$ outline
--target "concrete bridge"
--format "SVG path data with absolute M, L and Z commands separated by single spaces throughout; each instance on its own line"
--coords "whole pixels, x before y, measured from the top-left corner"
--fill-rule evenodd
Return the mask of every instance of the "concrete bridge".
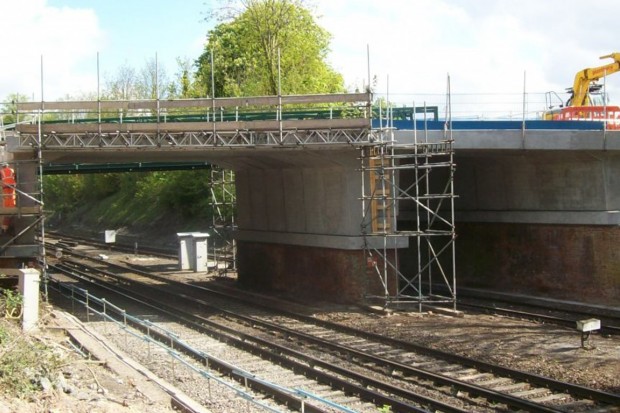
M 620 134 L 604 130 L 601 123 L 544 122 L 482 123 L 460 126 L 455 122 L 411 121 L 388 129 L 372 121 L 370 94 L 338 95 L 205 99 L 186 101 L 76 102 L 20 103 L 17 108 L 22 117 L 55 112 L 65 117 L 65 122 L 21 124 L 6 146 L 17 162 L 38 159 L 58 163 L 206 161 L 235 171 L 238 215 L 237 225 L 239 281 L 245 285 L 345 301 L 358 301 L 366 297 L 377 297 L 389 302 L 407 301 L 419 303 L 454 302 L 457 273 L 460 285 L 532 292 L 550 296 L 616 305 L 620 303 L 620 264 L 615 241 L 619 238 L 620 204 Z M 291 116 L 301 104 L 321 109 L 324 119 L 308 118 L 306 112 Z M 448 293 L 438 293 L 428 283 L 441 283 Z M 266 109 L 274 116 L 258 120 L 255 114 Z

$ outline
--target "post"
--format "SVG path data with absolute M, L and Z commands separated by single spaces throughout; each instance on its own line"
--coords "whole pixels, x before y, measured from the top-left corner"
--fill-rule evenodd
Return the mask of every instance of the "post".
M 527 97 L 526 86 L 526 71 L 524 71 L 523 78 L 523 93 L 522 112 L 523 110 L 522 117 L 522 149 L 525 149 L 526 127 L 526 109 L 527 111 L 526 102 Z
M 18 289 L 23 298 L 22 327 L 22 331 L 36 331 L 39 317 L 39 287 L 40 275 L 39 270 L 28 268 L 20 270 Z
M 601 329 L 601 323 L 599 319 L 595 319 L 591 319 L 579 320 L 576 321 L 576 328 L 581 334 L 581 348 L 586 349 L 591 332 L 596 331 Z
M 282 110 L 283 112 L 282 103 L 281 78 L 281 61 L 280 48 L 278 48 L 277 60 L 278 76 L 278 107 L 277 114 L 278 112 L 279 134 L 279 144 L 283 144 L 283 127 Z

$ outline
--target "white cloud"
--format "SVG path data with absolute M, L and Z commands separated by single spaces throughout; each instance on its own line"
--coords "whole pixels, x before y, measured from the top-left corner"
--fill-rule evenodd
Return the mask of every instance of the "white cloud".
M 531 100 L 544 107 L 544 91 L 562 92 L 571 85 L 575 73 L 584 68 L 602 64 L 598 56 L 618 51 L 616 18 L 620 13 L 620 3 L 616 0 L 599 0 L 583 8 L 583 0 L 393 0 L 380 2 L 376 0 L 313 0 L 322 25 L 333 35 L 331 61 L 335 69 L 344 74 L 348 87 L 361 89 L 367 78 L 366 46 L 370 46 L 370 63 L 371 77 L 377 76 L 377 92 L 386 93 L 388 76 L 391 99 L 400 103 L 443 104 L 447 74 L 451 75 L 451 89 L 454 95 L 461 94 L 460 100 L 480 104 L 482 97 L 473 94 L 486 94 L 497 112 L 507 113 L 519 110 L 526 72 L 526 87 Z M 153 51 L 162 47 L 158 58 L 173 62 L 167 65 L 170 74 L 174 71 L 173 57 L 196 51 L 197 55 L 186 56 L 192 61 L 197 58 L 204 40 L 203 28 L 181 31 L 167 32 L 160 28 L 153 34 L 137 23 L 111 26 L 115 21 L 105 23 L 109 33 L 105 33 L 95 11 L 87 8 L 51 7 L 46 0 L 0 0 L 0 25 L 4 34 L 2 66 L 0 70 L 0 100 L 15 91 L 40 99 L 40 55 L 44 57 L 45 100 L 51 100 L 64 96 L 96 91 L 96 51 L 102 52 L 102 79 L 120 62 L 130 57 L 137 66 L 153 56 Z M 620 104 L 620 73 L 607 80 L 608 92 Z M 123 19 L 132 22 L 149 18 L 125 6 Z M 181 45 L 191 45 L 190 51 L 180 53 Z M 173 39 L 171 49 L 165 49 L 164 41 Z M 510 106 L 502 107 L 499 101 L 509 99 Z M 121 50 L 120 57 L 112 55 Z
M 584 68 L 609 63 L 598 60 L 599 56 L 618 51 L 616 17 L 620 12 L 620 1 L 602 0 L 584 8 L 583 2 L 574 0 L 478 0 L 474 1 L 452 0 L 395 0 L 383 2 L 372 0 L 315 0 L 320 24 L 333 34 L 331 61 L 335 69 L 344 74 L 347 84 L 360 87 L 367 76 L 366 45 L 370 46 L 371 75 L 378 78 L 377 91 L 385 94 L 388 74 L 392 98 L 407 103 L 425 93 L 442 94 L 446 91 L 447 73 L 451 76 L 452 93 L 510 93 L 518 103 L 524 88 L 524 71 L 528 95 L 544 106 L 544 92 L 552 90 L 562 92 L 571 85 L 576 72 Z M 608 90 L 620 102 L 620 74 L 607 80 Z
M 2 50 L 3 57 L 0 79 L 0 100 L 4 100 L 10 92 L 25 94 L 36 100 L 41 99 L 41 56 L 43 56 L 43 79 L 45 100 L 53 100 L 68 94 L 96 91 L 96 54 L 104 39 L 94 10 L 50 7 L 45 0 L 31 0 L 27 1 L 0 1 L 0 22 L 4 35 Z M 85 69 L 85 65 L 93 66 Z

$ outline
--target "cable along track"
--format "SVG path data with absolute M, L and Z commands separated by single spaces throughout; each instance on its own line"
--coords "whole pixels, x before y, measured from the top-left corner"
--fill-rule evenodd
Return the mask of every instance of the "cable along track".
M 177 293 L 181 300 L 195 311 L 198 304 L 203 311 L 212 312 L 208 319 L 209 324 L 238 337 L 246 345 L 265 347 L 275 345 L 274 352 L 300 360 L 314 370 L 325 369 L 342 376 L 354 377 L 363 386 L 369 386 L 441 411 L 490 411 L 502 410 L 497 404 L 528 411 L 611 411 L 612 406 L 620 402 L 619 396 L 553 380 L 485 363 L 364 332 L 302 315 L 277 313 L 245 303 L 235 302 L 231 308 L 232 297 L 215 291 L 174 282 L 169 279 L 146 273 L 127 275 L 136 270 L 114 264 L 115 270 L 125 273 L 120 275 L 107 272 L 106 278 L 129 287 L 138 285 L 144 290 L 142 283 L 164 283 L 165 294 Z M 457 399 L 452 407 L 433 404 L 432 397 L 419 399 L 408 393 L 412 388 L 430 394 L 440 393 L 443 398 Z M 64 265 L 71 271 L 84 271 L 90 277 L 95 270 L 80 263 L 67 261 Z M 161 294 L 162 285 L 152 287 L 151 294 Z M 392 411 L 406 411 L 394 407 Z M 379 379 L 369 380 L 371 375 Z M 204 301 L 207 293 L 209 302 Z M 260 357 L 269 357 L 266 353 Z

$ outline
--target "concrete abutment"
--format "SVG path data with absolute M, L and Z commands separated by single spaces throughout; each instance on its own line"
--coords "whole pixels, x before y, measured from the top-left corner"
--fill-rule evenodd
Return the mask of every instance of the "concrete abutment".
M 607 305 L 620 305 L 620 255 L 618 248 L 620 237 L 620 156 L 617 151 L 546 151 L 514 151 L 460 152 L 457 161 L 456 191 L 459 196 L 456 206 L 457 228 L 457 273 L 460 286 L 484 288 Z

